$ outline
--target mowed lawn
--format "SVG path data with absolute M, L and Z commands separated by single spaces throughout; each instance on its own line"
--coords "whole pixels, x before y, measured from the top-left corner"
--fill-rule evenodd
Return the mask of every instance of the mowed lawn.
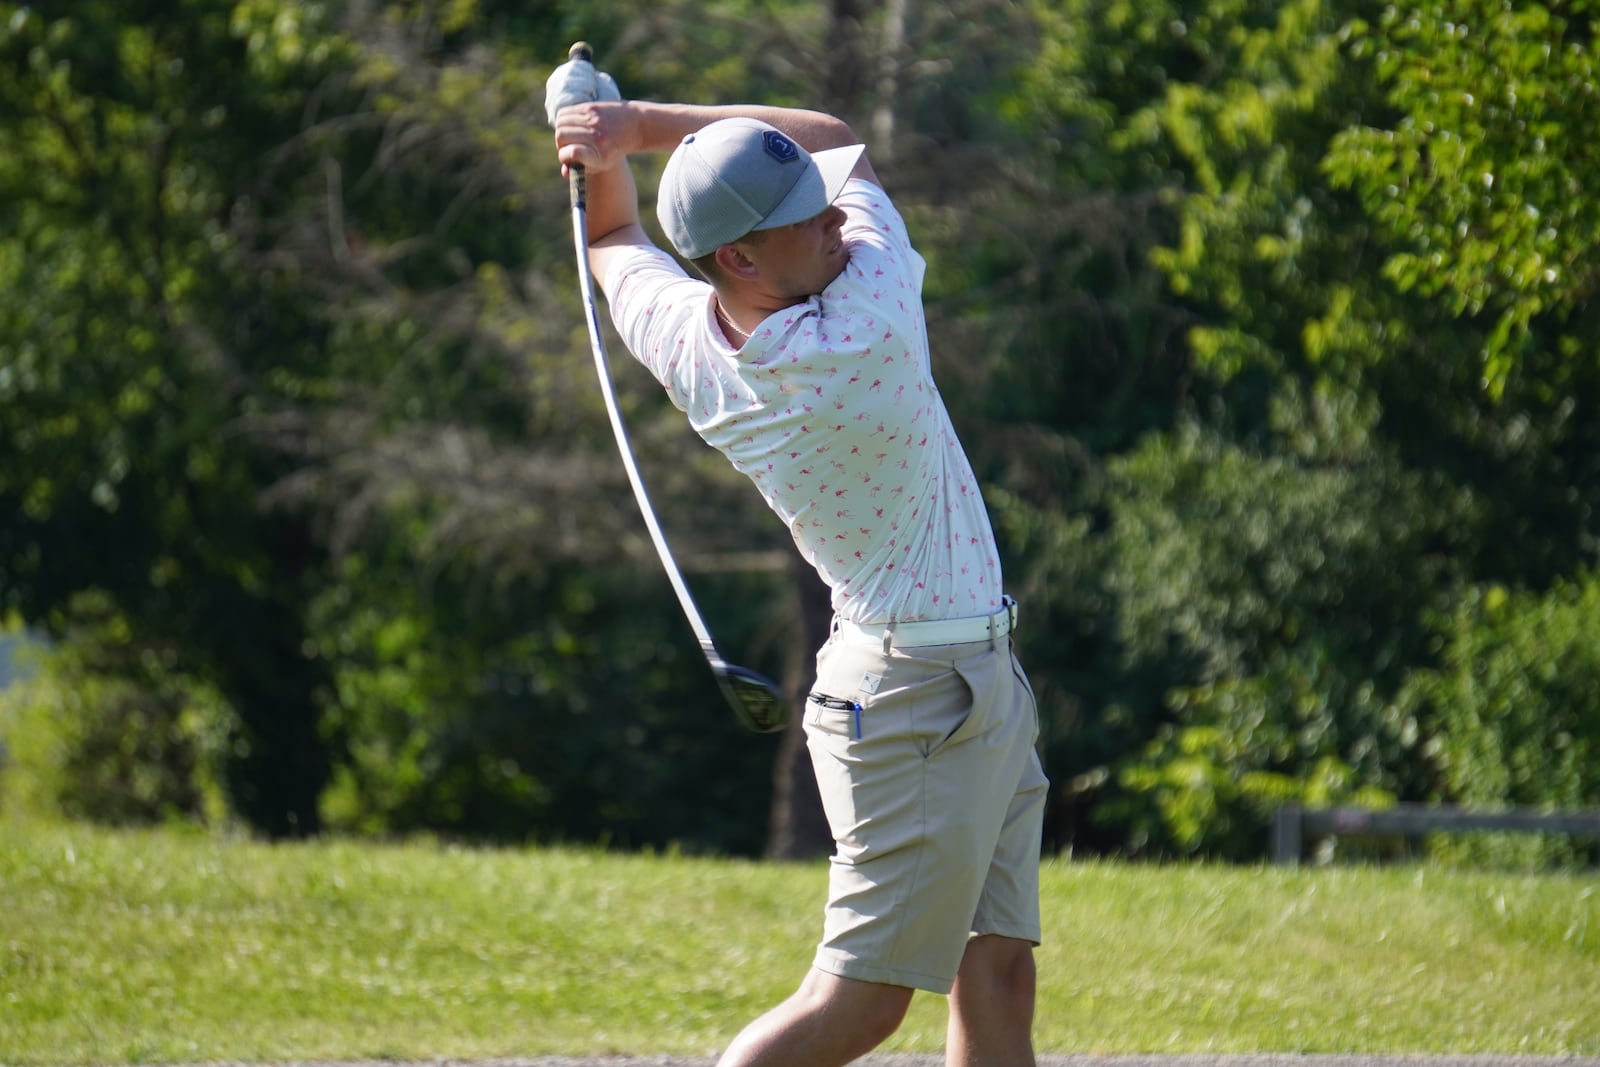
M 467 849 L 431 843 L 378 844 L 337 841 L 276 845 L 177 831 L 129 832 L 0 823 L 0 1062 L 8 1065 L 341 1059 L 431 1059 L 593 1054 L 713 1055 L 746 1020 L 788 993 L 804 972 L 817 934 L 826 863 L 787 865 L 568 849 Z M 1600 894 L 1595 877 L 1456 872 L 1430 867 L 1307 869 L 1152 866 L 1048 861 L 1043 871 L 1046 944 L 1041 948 L 1037 1046 L 1046 1052 L 1351 1052 L 1600 1054 Z M 942 1045 L 944 1000 L 921 994 L 889 1050 L 937 1051 Z

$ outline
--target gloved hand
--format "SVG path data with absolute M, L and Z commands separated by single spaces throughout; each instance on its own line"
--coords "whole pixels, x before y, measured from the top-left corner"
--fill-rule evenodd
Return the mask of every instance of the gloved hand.
M 566 61 L 555 69 L 546 81 L 545 104 L 547 120 L 554 128 L 557 114 L 563 108 L 590 101 L 621 101 L 621 94 L 611 75 L 597 70 L 593 63 L 580 59 Z

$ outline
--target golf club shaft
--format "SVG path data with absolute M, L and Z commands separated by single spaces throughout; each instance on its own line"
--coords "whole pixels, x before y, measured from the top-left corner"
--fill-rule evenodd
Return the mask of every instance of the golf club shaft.
M 639 509 L 658 555 L 690 626 L 714 669 L 724 665 L 674 558 L 653 509 L 631 448 L 615 394 L 604 346 L 589 259 L 586 211 L 587 185 L 582 166 L 569 165 L 569 184 L 580 287 L 584 304 L 591 349 L 613 433 Z
M 721 692 L 742 722 L 755 731 L 770 732 L 783 729 L 789 718 L 785 698 L 775 683 L 757 673 L 725 662 L 718 652 L 662 532 L 633 455 L 614 390 L 604 346 L 589 258 L 587 215 L 587 179 L 583 167 L 569 164 L 568 170 L 578 271 L 592 353 L 612 430 L 640 512 L 660 560 Z M 592 53 L 586 43 L 578 42 L 569 51 L 569 59 L 592 64 Z

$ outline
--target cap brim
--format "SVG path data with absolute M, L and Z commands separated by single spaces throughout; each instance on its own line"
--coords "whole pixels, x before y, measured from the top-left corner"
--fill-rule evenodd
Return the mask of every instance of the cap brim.
M 809 176 L 800 180 L 780 204 L 754 229 L 766 230 L 803 221 L 821 213 L 837 198 L 864 151 L 864 143 L 814 152 L 809 155 L 816 170 L 816 179 Z

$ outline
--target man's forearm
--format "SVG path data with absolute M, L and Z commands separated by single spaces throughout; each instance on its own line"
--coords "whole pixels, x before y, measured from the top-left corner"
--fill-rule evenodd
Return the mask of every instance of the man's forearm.
M 817 111 L 756 105 L 698 105 L 631 101 L 624 105 L 637 110 L 638 147 L 630 147 L 630 152 L 670 152 L 688 135 L 715 121 L 737 117 L 754 118 L 776 127 L 811 152 L 859 143 L 849 125 L 836 117 Z
M 589 241 L 593 243 L 639 221 L 638 198 L 635 182 L 629 163 L 625 159 L 608 169 L 589 172 L 586 176 L 587 196 L 586 218 Z
M 588 231 L 591 242 L 601 240 L 639 222 L 637 191 L 627 157 L 638 154 L 671 152 L 687 136 L 715 121 L 736 117 L 755 118 L 777 127 L 811 152 L 857 143 L 851 128 L 841 120 L 822 112 L 757 105 L 698 105 L 631 101 L 593 106 L 608 109 L 607 136 L 613 138 L 605 153 L 617 152 L 621 157 L 611 166 L 588 173 Z

